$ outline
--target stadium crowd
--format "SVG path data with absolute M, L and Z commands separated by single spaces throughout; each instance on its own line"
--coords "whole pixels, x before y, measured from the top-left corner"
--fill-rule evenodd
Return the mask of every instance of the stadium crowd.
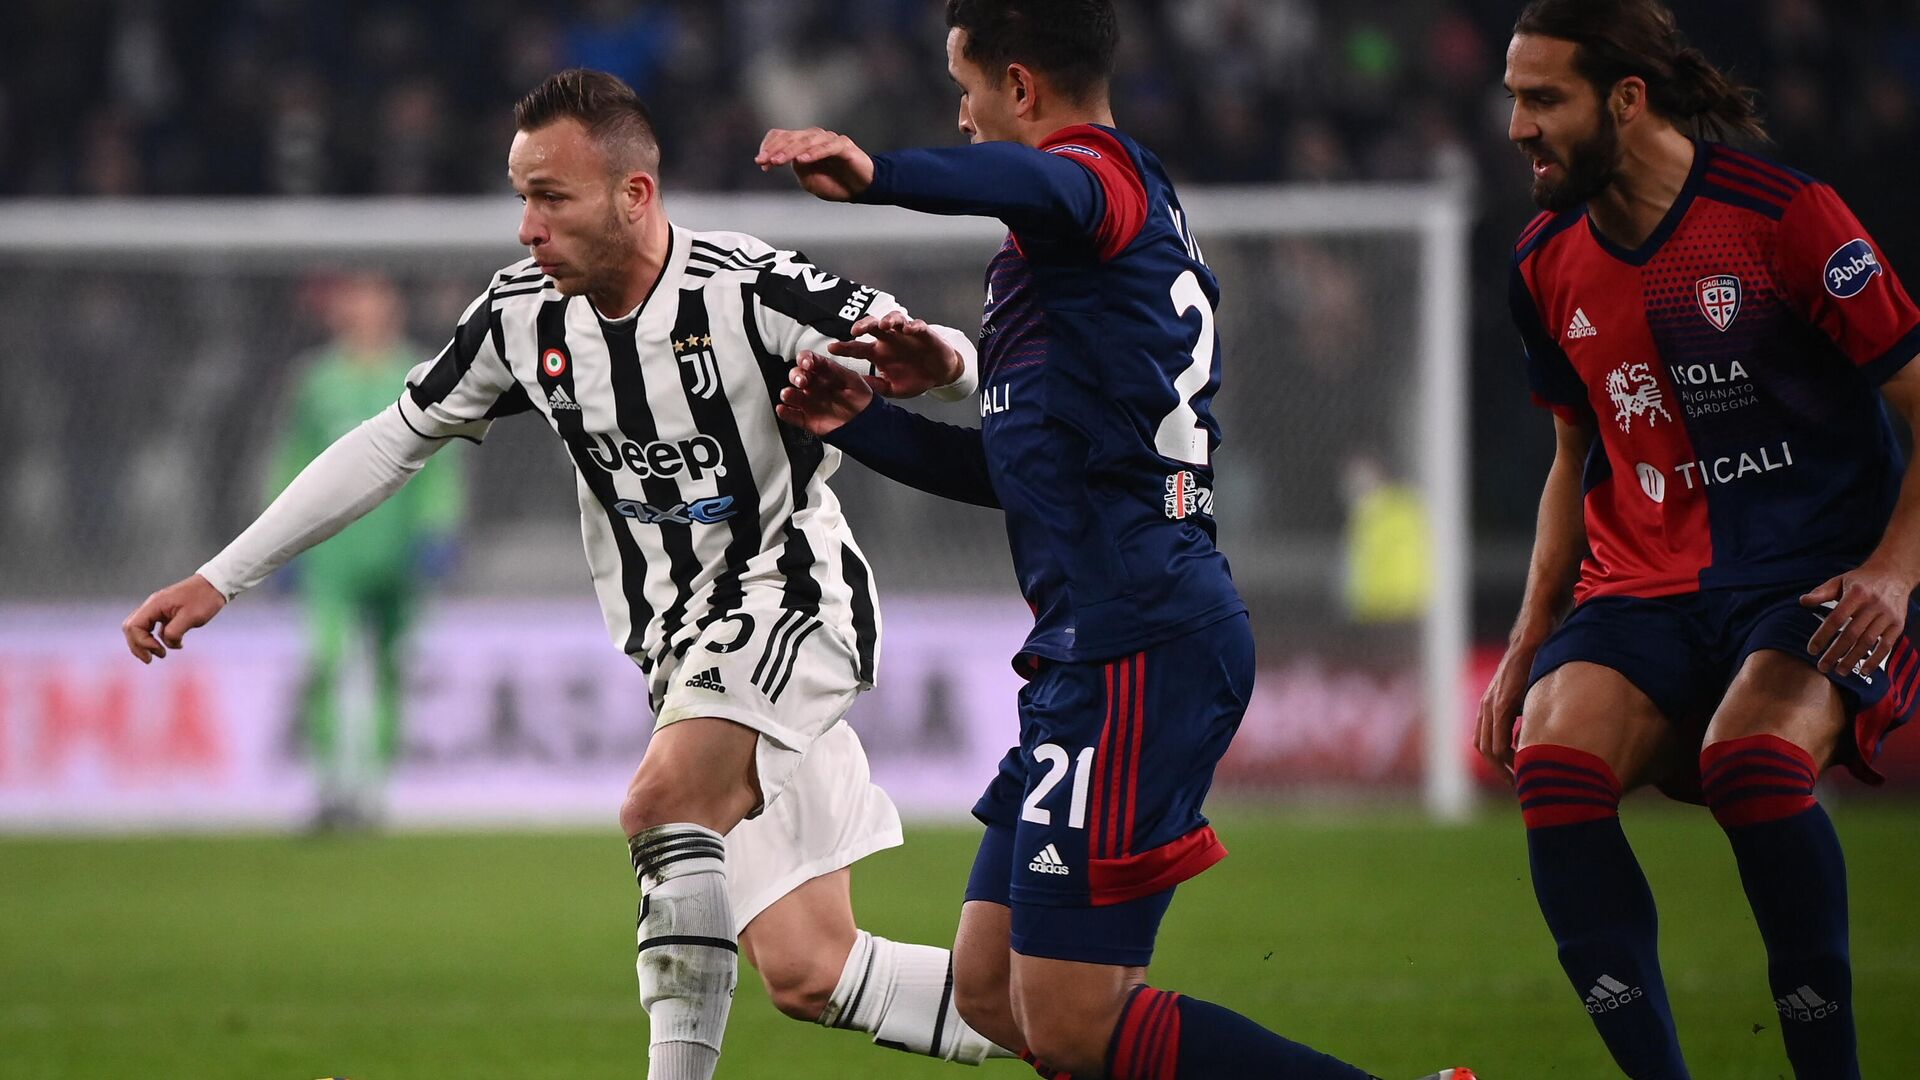
M 752 152 L 767 127 L 818 123 L 848 131 L 873 147 L 954 141 L 955 92 L 931 58 L 943 34 L 938 0 L 561 0 L 536 6 L 497 0 L 338 0 L 15 0 L 0 46 L 0 196 L 504 194 L 511 102 L 549 71 L 574 64 L 608 69 L 629 80 L 654 106 L 673 190 L 788 190 L 792 180 L 751 168 Z M 1506 252 L 1531 211 L 1525 165 L 1504 139 L 1508 104 L 1499 86 L 1505 43 L 1520 0 L 1122 0 L 1125 31 L 1115 98 L 1121 124 L 1162 156 L 1179 184 L 1459 179 L 1476 191 L 1474 353 L 1475 519 L 1484 536 L 1530 537 L 1536 488 L 1550 448 L 1545 426 L 1512 423 L 1523 392 L 1504 303 Z M 1835 184 L 1900 266 L 1920 266 L 1920 218 L 1905 196 L 1920 160 L 1920 8 L 1904 0 L 1684 0 L 1679 16 L 1708 56 L 1759 88 L 1780 158 Z

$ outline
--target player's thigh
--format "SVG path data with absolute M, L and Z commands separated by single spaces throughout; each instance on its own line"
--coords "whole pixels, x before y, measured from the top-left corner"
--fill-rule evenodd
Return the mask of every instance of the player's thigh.
M 674 823 L 692 823 L 726 834 L 762 802 L 754 769 L 759 733 L 734 721 L 712 717 L 692 717 L 655 731 L 620 808 L 620 824 L 630 837 L 647 828 Z
M 901 844 L 902 834 L 898 812 L 889 796 L 872 781 L 869 764 L 857 734 L 844 720 L 815 739 L 782 793 L 759 814 L 739 823 L 726 837 L 728 891 L 736 927 L 744 932 L 765 912 L 796 891 L 813 890 L 822 877 L 843 870 L 871 853 Z
M 835 989 L 858 934 L 851 903 L 850 871 L 844 867 L 810 879 L 779 897 L 747 923 L 738 936 L 741 950 L 760 975 L 771 1000 L 781 1012 L 802 1020 L 817 1020 Z
M 1849 710 L 1841 688 L 1807 661 L 1770 647 L 1748 655 L 1707 727 L 1703 747 L 1752 735 L 1772 735 L 1792 743 L 1805 751 L 1822 770 L 1833 761 L 1850 726 Z
M 1687 749 L 1676 726 L 1647 695 L 1621 672 L 1595 663 L 1573 661 L 1554 670 L 1531 686 L 1525 704 L 1518 746 L 1555 745 L 1583 751 L 1603 759 L 1627 790 L 1659 780 L 1685 760 Z
M 751 778 L 757 798 L 748 809 L 753 812 L 777 800 L 816 739 L 839 723 L 860 689 L 858 657 L 845 637 L 806 612 L 752 605 L 707 621 L 694 641 L 654 669 L 652 686 L 657 711 L 655 742 L 672 737 L 675 728 L 692 719 L 720 719 L 750 730 L 758 737 L 752 745 Z M 735 759 L 716 765 L 726 773 L 718 781 L 733 785 Z

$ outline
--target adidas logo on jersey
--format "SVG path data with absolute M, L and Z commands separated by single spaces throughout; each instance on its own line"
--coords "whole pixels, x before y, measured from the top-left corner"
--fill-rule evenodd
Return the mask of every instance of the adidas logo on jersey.
M 1583 309 L 1577 308 L 1567 331 L 1568 338 L 1573 339 L 1589 338 L 1597 336 L 1597 329 L 1585 313 Z
M 1840 1003 L 1824 1000 L 1810 986 L 1803 985 L 1797 990 L 1776 1000 L 1776 1008 L 1783 1019 L 1801 1021 L 1820 1020 L 1837 1014 L 1841 1007 Z
M 721 680 L 720 674 L 716 666 L 688 678 L 685 685 L 691 688 L 706 690 L 718 693 L 727 693 L 726 688 Z
M 1069 869 L 1053 844 L 1049 843 L 1040 851 L 1028 865 L 1030 871 L 1043 874 L 1066 875 L 1070 873 Z
M 550 410 L 555 411 L 565 410 L 580 411 L 580 407 L 567 393 L 563 387 L 555 387 L 550 393 L 547 403 Z
M 1642 987 L 1630 987 L 1608 975 L 1602 974 L 1585 999 L 1585 1005 L 1588 1012 L 1595 1015 L 1616 1010 L 1644 996 Z

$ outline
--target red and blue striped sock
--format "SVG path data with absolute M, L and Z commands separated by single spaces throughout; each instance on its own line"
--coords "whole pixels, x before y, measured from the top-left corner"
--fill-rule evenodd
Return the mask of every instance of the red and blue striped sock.
M 1560 961 L 1618 1066 L 1634 1080 L 1683 1080 L 1688 1076 L 1667 997 L 1657 952 L 1657 913 L 1651 891 L 1621 827 L 1618 809 L 1623 787 L 1604 759 L 1565 746 L 1533 745 L 1517 751 L 1514 778 L 1526 827 L 1534 888 L 1544 918 L 1558 945 Z
M 1131 991 L 1109 1045 L 1106 1080 L 1196 1080 L 1220 1077 L 1283 1077 L 1289 1080 L 1372 1080 L 1369 1074 L 1322 1053 L 1286 1039 L 1236 1013 L 1201 1000 L 1142 985 Z
M 1861 1076 L 1853 1014 L 1846 877 L 1843 853 L 1831 820 L 1813 796 L 1818 770 L 1809 753 L 1793 743 L 1772 735 L 1754 735 L 1708 745 L 1700 756 L 1705 801 L 1729 837 L 1745 889 L 1769 957 L 1769 977 L 1787 1053 L 1797 1076 L 1856 1080 Z

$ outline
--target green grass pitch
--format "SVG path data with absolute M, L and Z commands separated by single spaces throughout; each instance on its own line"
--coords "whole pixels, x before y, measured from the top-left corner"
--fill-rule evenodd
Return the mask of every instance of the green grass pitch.
M 634 890 L 618 836 L 568 834 L 408 835 L 342 841 L 263 838 L 0 839 L 0 1078 L 172 1078 L 640 1078 L 647 1041 L 631 973 Z M 1490 810 L 1473 825 L 1442 830 L 1393 814 L 1227 812 L 1220 825 L 1234 857 L 1182 891 L 1161 937 L 1155 983 L 1227 1004 L 1283 1032 L 1397 1080 L 1463 1061 L 1493 1080 L 1615 1076 L 1557 962 L 1530 895 L 1517 813 Z M 1678 1020 L 1696 1076 L 1745 1080 L 1787 1075 L 1758 941 L 1724 839 L 1706 814 L 1637 799 L 1628 806 L 1628 826 L 1662 904 L 1663 950 Z M 1849 851 L 1858 1009 L 1867 1077 L 1913 1075 L 1920 1052 L 1911 1003 L 1920 997 L 1920 938 L 1909 910 L 1920 895 L 1920 806 L 1864 797 L 1833 809 Z M 891 1077 L 1031 1076 L 1019 1063 L 993 1062 L 978 1074 L 870 1047 L 862 1036 L 797 1024 L 776 1015 L 745 971 L 719 1075 L 732 1080 Z M 916 828 L 906 845 L 855 870 L 855 898 L 865 926 L 892 937 L 948 943 L 975 834 L 964 828 Z

